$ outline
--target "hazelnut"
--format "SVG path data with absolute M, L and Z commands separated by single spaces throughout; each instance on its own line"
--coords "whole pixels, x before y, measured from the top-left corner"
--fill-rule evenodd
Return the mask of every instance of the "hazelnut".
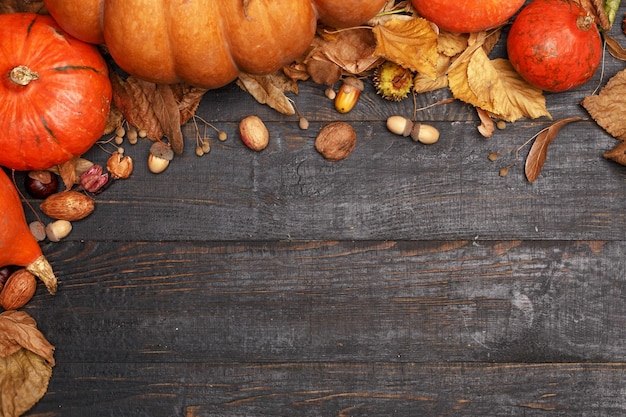
M 269 142 L 269 133 L 264 123 L 258 116 L 253 115 L 245 118 L 239 123 L 239 129 L 242 141 L 247 147 L 255 151 L 260 151 L 266 148 Z
M 25 269 L 18 269 L 8 278 L 4 286 L 0 292 L 0 305 L 6 310 L 14 310 L 22 307 L 27 304 L 34 295 L 36 290 L 37 281 L 34 275 Z
M 68 236 L 72 229 L 72 225 L 69 221 L 65 220 L 58 220 L 48 224 L 45 228 L 45 233 L 49 240 L 53 242 L 58 242 L 62 239 Z
M 330 161 L 338 161 L 347 158 L 355 147 L 357 138 L 355 130 L 348 123 L 342 122 L 333 122 L 322 128 L 315 141 L 315 149 L 325 158 Z
M 95 205 L 94 200 L 88 196 L 77 191 L 69 190 L 50 195 L 40 206 L 41 210 L 49 217 L 59 220 L 75 221 L 85 218 L 94 211 Z
M 31 232 L 34 238 L 38 241 L 43 241 L 46 237 L 45 227 L 42 222 L 41 222 L 37 220 L 37 221 L 30 222 L 28 225 Z
M 162 142 L 155 142 L 150 149 L 150 154 L 148 158 L 148 167 L 150 171 L 155 174 L 162 173 L 168 167 L 170 162 L 174 157 L 174 153 L 169 144 Z

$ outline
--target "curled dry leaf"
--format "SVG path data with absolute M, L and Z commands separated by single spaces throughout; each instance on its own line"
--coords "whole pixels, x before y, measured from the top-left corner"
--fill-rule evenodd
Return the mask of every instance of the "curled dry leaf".
M 256 75 L 240 73 L 236 84 L 245 91 L 252 95 L 259 103 L 268 105 L 279 112 L 284 114 L 291 115 L 295 114 L 295 110 L 290 100 L 284 93 L 289 92 L 298 93 L 297 83 L 289 78 L 282 72 L 277 72 L 267 75 Z
M 495 124 L 490 116 L 487 112 L 480 108 L 476 108 L 479 117 L 482 123 L 478 126 L 478 130 L 484 138 L 488 138 L 492 137 L 493 133 L 495 130 Z
M 610 79 L 598 95 L 589 96 L 584 98 L 581 104 L 601 128 L 614 137 L 621 140 L 626 140 L 626 120 L 623 116 L 626 111 L 626 70 L 622 70 Z
M 35 321 L 27 312 L 11 310 L 0 313 L 0 417 L 16 417 L 22 415 L 36 404 L 46 392 L 55 362 L 53 355 L 54 348 L 37 328 Z
M 422 18 L 416 18 L 411 20 L 391 19 L 383 25 L 373 27 L 373 32 L 376 37 L 377 46 L 374 54 L 396 63 L 415 72 L 418 72 L 433 79 L 437 78 L 437 65 L 438 55 L 437 34 L 428 21 Z
M 558 134 L 561 128 L 570 123 L 582 120 L 580 117 L 571 117 L 556 121 L 548 127 L 544 129 L 537 135 L 528 155 L 525 164 L 525 173 L 529 182 L 534 182 L 538 177 L 546 160 L 548 147 Z
M 626 49 L 615 39 L 605 33 L 604 37 L 608 52 L 614 57 L 622 61 L 626 61 Z

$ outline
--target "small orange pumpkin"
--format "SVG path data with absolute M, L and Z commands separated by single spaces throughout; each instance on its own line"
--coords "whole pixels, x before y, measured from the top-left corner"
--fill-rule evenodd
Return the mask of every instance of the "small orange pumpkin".
M 45 5 L 50 13 L 65 30 L 83 41 L 94 43 L 105 43 L 113 59 L 126 72 L 148 81 L 166 84 L 184 82 L 206 88 L 218 88 L 234 80 L 240 72 L 266 74 L 277 70 L 302 55 L 310 45 L 315 33 L 318 19 L 324 24 L 335 27 L 348 27 L 363 23 L 375 16 L 385 4 L 385 0 L 155 0 L 149 2 L 138 0 L 45 0 Z
M 0 73 L 2 77 L 0 84 L 0 165 L 17 170 L 40 170 L 65 162 L 87 151 L 103 134 L 110 106 L 112 92 L 106 63 L 94 46 L 76 39 L 64 32 L 51 17 L 28 13 L 0 14 Z

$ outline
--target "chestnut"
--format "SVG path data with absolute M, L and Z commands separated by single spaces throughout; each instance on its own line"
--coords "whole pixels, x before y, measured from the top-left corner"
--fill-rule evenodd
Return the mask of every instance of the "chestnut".
M 25 187 L 27 192 L 33 197 L 43 199 L 57 192 L 59 184 L 58 176 L 54 173 L 44 170 L 29 171 L 25 178 Z

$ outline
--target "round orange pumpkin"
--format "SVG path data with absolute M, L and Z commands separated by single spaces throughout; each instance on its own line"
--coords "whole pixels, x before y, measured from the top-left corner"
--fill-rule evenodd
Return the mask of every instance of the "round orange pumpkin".
M 318 19 L 323 23 L 335 27 L 348 27 L 363 23 L 373 17 L 385 5 L 385 0 L 155 0 L 147 2 L 139 0 L 45 0 L 45 5 L 50 13 L 64 29 L 79 39 L 93 43 L 105 43 L 112 57 L 119 66 L 128 73 L 148 81 L 165 84 L 183 82 L 206 88 L 219 88 L 236 79 L 239 73 L 266 74 L 277 70 L 302 55 L 310 45 L 315 33 Z
M 434 23 L 442 30 L 458 33 L 470 33 L 482 31 L 494 28 L 504 23 L 516 13 L 526 1 L 524 0 L 411 0 L 413 4 L 421 16 Z
M 0 72 L 3 76 L 0 85 L 0 166 L 18 170 L 32 170 L 45 169 L 67 161 L 86 152 L 103 134 L 110 106 L 112 92 L 106 64 L 96 47 L 76 39 L 64 32 L 50 17 L 27 13 L 0 14 Z

